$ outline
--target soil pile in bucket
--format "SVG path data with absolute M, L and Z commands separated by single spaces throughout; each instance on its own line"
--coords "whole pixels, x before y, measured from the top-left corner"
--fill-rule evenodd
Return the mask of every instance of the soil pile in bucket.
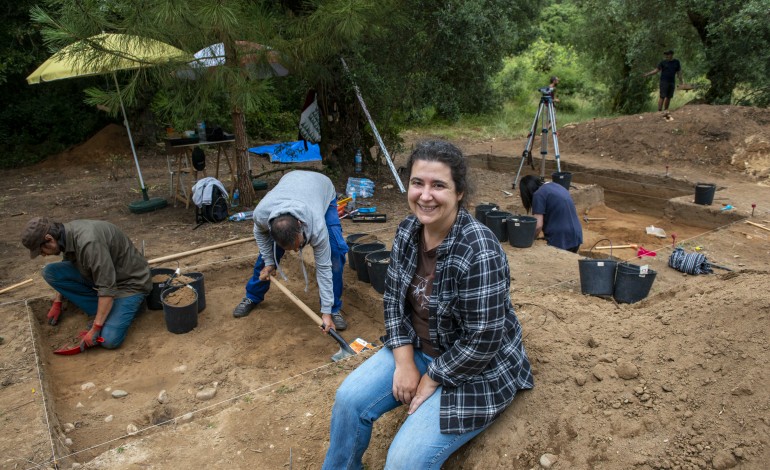
M 196 294 L 194 290 L 185 288 L 186 289 L 179 289 L 169 294 L 164 298 L 164 302 L 169 305 L 176 306 L 186 306 L 192 304 L 193 302 L 197 302 L 197 298 Z
M 181 286 L 195 282 L 196 279 L 193 278 L 186 275 L 180 275 L 173 279 L 169 284 L 171 286 Z

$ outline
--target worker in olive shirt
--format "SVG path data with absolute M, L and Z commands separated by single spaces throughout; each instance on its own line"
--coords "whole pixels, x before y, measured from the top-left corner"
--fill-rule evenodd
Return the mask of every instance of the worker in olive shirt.
M 58 322 L 63 298 L 68 299 L 86 313 L 91 321 L 91 326 L 81 339 L 87 348 L 98 344 L 108 349 L 117 348 L 124 341 L 128 329 L 152 288 L 152 283 L 149 265 L 144 257 L 134 246 L 129 238 L 115 225 L 103 221 L 77 220 L 62 224 L 43 217 L 36 217 L 29 221 L 22 234 L 22 244 L 30 250 L 31 257 L 62 254 L 63 261 L 47 264 L 43 269 L 43 277 L 56 291 L 53 304 L 47 316 L 50 324 L 54 325 Z

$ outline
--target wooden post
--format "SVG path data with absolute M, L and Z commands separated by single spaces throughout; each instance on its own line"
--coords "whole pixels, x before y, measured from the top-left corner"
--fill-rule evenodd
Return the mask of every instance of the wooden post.
M 255 241 L 254 237 L 248 237 L 218 244 L 206 247 L 202 247 L 200 248 L 166 256 L 153 259 L 148 261 L 149 264 L 155 264 L 166 261 L 178 259 L 187 256 L 224 247 L 242 243 L 249 241 Z

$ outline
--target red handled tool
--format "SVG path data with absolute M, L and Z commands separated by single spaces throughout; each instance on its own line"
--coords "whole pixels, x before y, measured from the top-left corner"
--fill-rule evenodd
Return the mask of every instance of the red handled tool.
M 90 346 L 86 346 L 85 342 L 81 341 L 79 345 L 69 348 L 62 348 L 54 351 L 54 354 L 61 355 L 75 355 L 84 351 Z M 103 337 L 100 336 L 95 339 L 95 343 L 102 343 L 105 341 Z

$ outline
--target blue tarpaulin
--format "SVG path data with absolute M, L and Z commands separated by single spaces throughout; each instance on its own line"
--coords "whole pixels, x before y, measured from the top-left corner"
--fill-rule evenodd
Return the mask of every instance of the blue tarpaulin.
M 279 162 L 280 163 L 290 163 L 314 161 L 321 161 L 320 147 L 317 144 L 307 143 L 307 151 L 305 148 L 305 142 L 300 141 L 288 142 L 266 145 L 257 147 L 249 148 L 249 152 L 256 154 L 266 154 L 269 156 L 271 163 Z

